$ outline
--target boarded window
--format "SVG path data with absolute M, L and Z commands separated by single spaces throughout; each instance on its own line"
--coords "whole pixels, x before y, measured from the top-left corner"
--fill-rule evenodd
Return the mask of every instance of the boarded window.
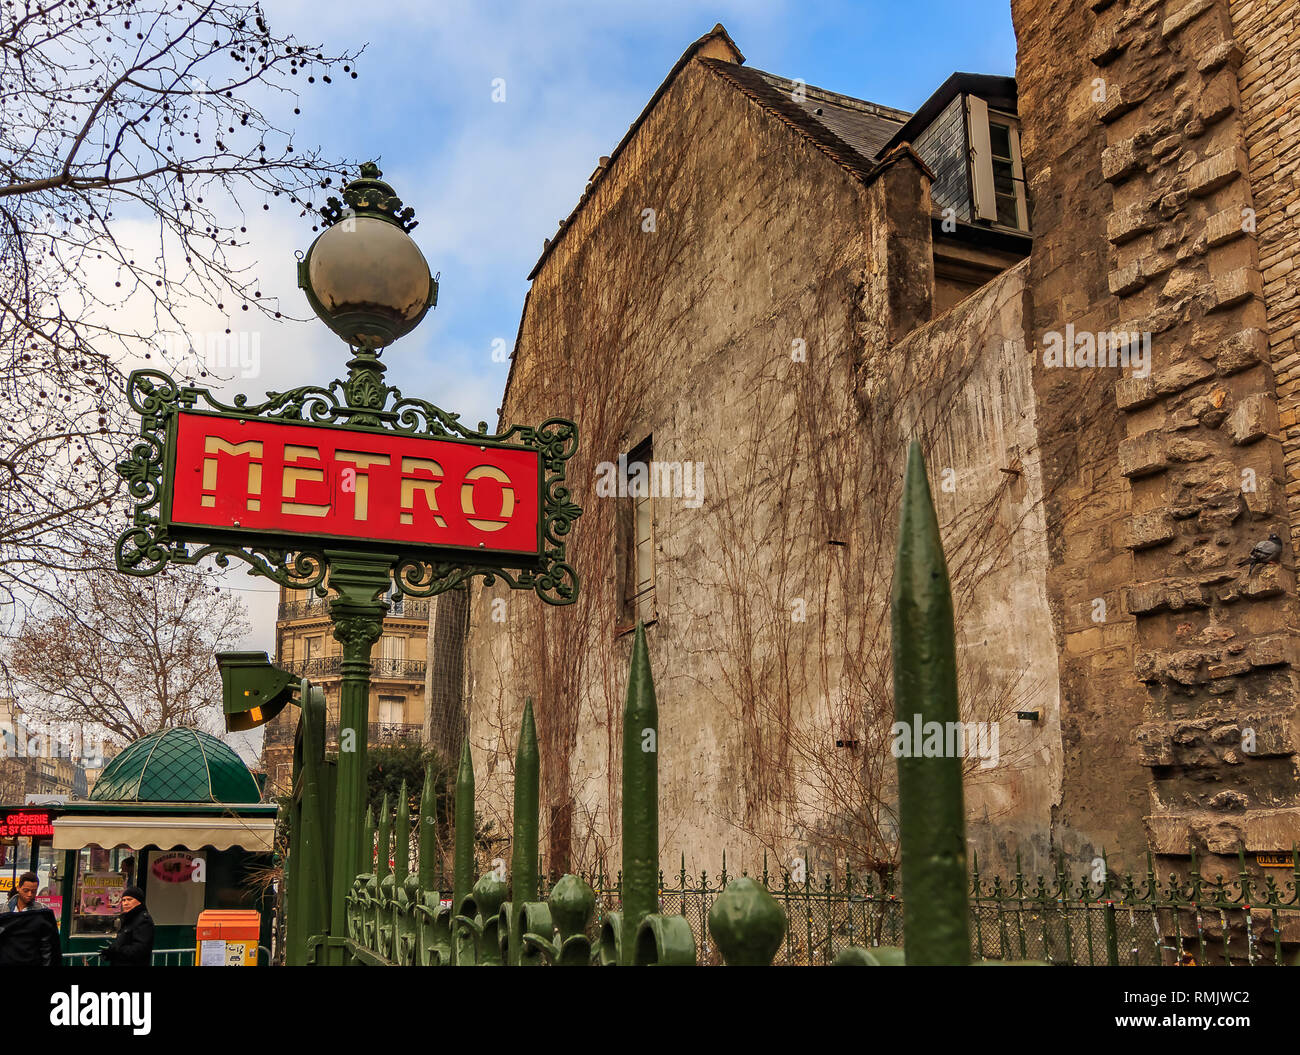
M 627 455 L 627 496 L 619 499 L 621 506 L 618 522 L 623 591 L 620 623 L 624 626 L 655 620 L 654 513 L 651 481 L 653 453 L 652 438 L 647 438 Z

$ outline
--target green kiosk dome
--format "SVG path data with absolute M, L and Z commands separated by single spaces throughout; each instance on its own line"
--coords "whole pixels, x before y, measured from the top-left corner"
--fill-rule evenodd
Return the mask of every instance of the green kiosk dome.
M 231 748 L 212 735 L 190 728 L 173 728 L 145 736 L 131 743 L 107 766 L 90 793 L 89 800 L 104 802 L 222 803 L 227 804 L 258 803 L 261 798 L 257 782 L 248 768 Z

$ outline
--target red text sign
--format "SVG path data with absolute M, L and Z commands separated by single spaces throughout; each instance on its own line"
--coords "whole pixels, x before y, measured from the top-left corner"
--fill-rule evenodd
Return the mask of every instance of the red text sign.
M 177 415 L 169 514 L 170 525 L 235 534 L 248 531 L 310 541 L 332 538 L 414 547 L 455 547 L 496 553 L 533 554 L 540 552 L 540 457 L 534 450 L 326 426 L 293 424 L 183 412 Z
M 0 823 L 0 838 L 40 836 L 53 836 L 52 820 L 48 812 L 38 812 L 22 811 L 9 813 L 3 816 L 3 823 Z

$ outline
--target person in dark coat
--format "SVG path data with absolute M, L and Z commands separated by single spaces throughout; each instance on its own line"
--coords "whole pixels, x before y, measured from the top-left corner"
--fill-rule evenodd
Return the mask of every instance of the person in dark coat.
M 28 871 L 19 876 L 13 893 L 6 909 L 9 912 L 24 912 L 36 907 L 36 901 L 39 879 L 35 873 Z
M 0 913 L 0 966 L 58 966 L 62 963 L 58 926 L 53 911 L 48 908 L 33 905 L 27 909 Z
M 150 966 L 154 940 L 154 924 L 143 902 L 144 895 L 140 888 L 131 886 L 124 889 L 121 896 L 121 906 L 122 912 L 119 932 L 115 940 L 102 950 L 102 957 L 114 966 Z

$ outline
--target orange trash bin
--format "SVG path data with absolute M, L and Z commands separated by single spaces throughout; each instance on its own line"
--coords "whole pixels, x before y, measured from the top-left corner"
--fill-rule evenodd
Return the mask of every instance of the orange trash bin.
M 200 912 L 197 924 L 195 966 L 256 966 L 260 931 L 260 913 L 255 910 L 227 910 L 210 909 Z

